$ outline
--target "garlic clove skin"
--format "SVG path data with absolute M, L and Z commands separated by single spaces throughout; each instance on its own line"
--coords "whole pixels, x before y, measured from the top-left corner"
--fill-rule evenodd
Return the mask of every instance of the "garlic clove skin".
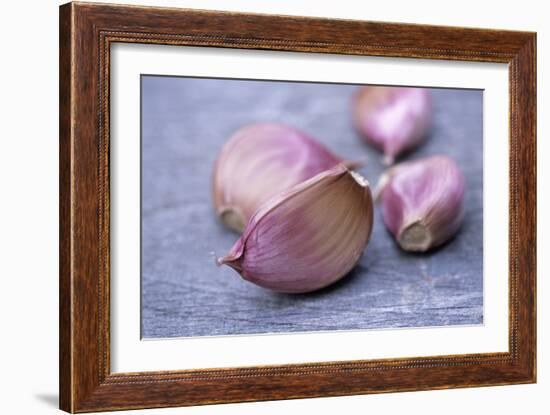
M 392 164 L 399 155 L 418 146 L 425 138 L 431 122 L 431 97 L 429 92 L 426 88 L 365 86 L 358 90 L 354 98 L 354 121 L 357 129 L 365 141 L 381 150 L 384 154 L 384 164 Z
M 268 201 L 252 216 L 243 234 L 226 256 L 218 260 L 219 265 L 225 264 L 233 268 L 246 280 L 265 288 L 284 293 L 304 293 L 314 291 L 330 285 L 345 276 L 359 260 L 370 238 L 373 224 L 373 204 L 369 184 L 362 176 L 340 165 L 333 169 L 323 172 Z
M 249 219 L 262 204 L 272 197 L 287 189 L 339 164 L 342 160 L 306 134 L 288 126 L 274 123 L 257 123 L 243 127 L 233 134 L 223 147 L 214 167 L 213 180 L 213 198 L 215 211 L 225 225 L 238 232 L 242 232 Z
M 391 168 L 383 174 L 377 187 L 378 196 L 381 203 L 383 219 L 388 230 L 393 234 L 401 248 L 406 251 L 419 252 L 425 252 L 444 243 L 454 236 L 460 227 L 464 216 L 464 206 L 465 184 L 464 176 L 454 161 L 446 156 L 438 155 L 399 164 Z

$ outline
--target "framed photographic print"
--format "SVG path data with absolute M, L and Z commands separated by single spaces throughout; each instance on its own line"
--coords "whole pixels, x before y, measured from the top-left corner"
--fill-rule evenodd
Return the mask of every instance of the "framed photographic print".
M 68 413 L 527 383 L 536 381 L 536 158 L 536 34 L 525 32 L 82 3 L 70 3 L 60 7 L 60 407 Z

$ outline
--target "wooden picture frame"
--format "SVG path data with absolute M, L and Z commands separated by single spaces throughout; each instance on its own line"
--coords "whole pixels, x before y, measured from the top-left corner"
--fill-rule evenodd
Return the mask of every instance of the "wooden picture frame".
M 328 396 L 527 383 L 536 381 L 536 33 L 342 20 L 97 4 L 70 3 L 60 7 L 60 408 L 69 412 L 83 412 Z M 110 314 L 109 129 L 109 94 L 110 46 L 117 42 L 270 50 L 505 63 L 509 65 L 510 144 L 509 321 L 509 352 L 395 359 L 293 364 L 274 366 L 135 373 L 110 373 Z

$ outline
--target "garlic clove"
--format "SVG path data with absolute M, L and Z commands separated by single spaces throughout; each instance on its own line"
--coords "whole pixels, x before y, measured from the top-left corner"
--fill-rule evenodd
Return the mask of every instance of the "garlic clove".
M 399 164 L 391 168 L 382 175 L 376 190 L 381 203 L 383 219 L 388 230 L 393 234 L 401 248 L 407 251 L 423 252 L 440 245 L 449 240 L 458 231 L 464 216 L 464 206 L 465 184 L 464 176 L 454 161 L 446 156 L 438 155 Z
M 260 205 L 279 193 L 318 174 L 339 164 L 343 161 L 322 145 L 300 131 L 281 124 L 271 123 L 259 123 L 246 126 L 234 133 L 223 147 L 214 167 L 213 182 L 213 199 L 216 212 L 224 224 L 234 230 L 241 232 L 250 218 Z
M 296 293 L 310 292 L 332 284 L 347 274 L 358 261 L 370 238 L 373 222 L 373 209 L 370 188 L 367 179 L 339 164 L 333 169 L 323 172 L 268 201 L 252 216 L 243 234 L 226 256 L 218 260 L 218 264 L 225 264 L 235 269 L 244 279 L 263 287 L 279 292 Z
M 356 127 L 366 141 L 384 152 L 384 163 L 393 164 L 394 160 L 405 151 L 413 149 L 420 144 L 427 134 L 431 117 L 431 100 L 429 91 L 425 88 L 399 87 L 365 86 L 358 90 L 354 98 L 354 119 Z

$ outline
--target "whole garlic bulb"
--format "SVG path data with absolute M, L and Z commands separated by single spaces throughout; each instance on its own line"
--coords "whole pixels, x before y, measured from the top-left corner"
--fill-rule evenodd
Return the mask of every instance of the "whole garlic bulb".
M 464 203 L 465 185 L 464 176 L 454 161 L 446 156 L 438 155 L 399 164 L 391 168 L 383 174 L 377 187 L 377 197 L 381 199 L 383 219 L 388 230 L 393 234 L 401 248 L 407 251 L 425 251 L 442 244 L 451 238 L 458 230 L 462 222 L 464 214 Z
M 356 127 L 366 141 L 381 150 L 385 156 L 384 160 L 386 164 L 392 164 L 397 157 L 404 152 L 418 146 L 425 137 L 430 124 L 431 114 L 431 100 L 429 91 L 425 88 L 399 87 L 365 86 L 358 90 L 355 96 L 354 105 L 354 119 Z
M 223 147 L 215 165 L 213 177 L 213 197 L 215 209 L 222 222 L 232 229 L 241 232 L 250 218 L 260 205 L 275 195 L 324 171 L 333 167 L 343 161 L 323 146 L 302 132 L 282 124 L 268 123 L 256 123 L 242 128 L 233 134 Z
M 251 218 L 243 234 L 226 256 L 218 260 L 218 264 L 225 264 L 235 269 L 244 279 L 263 287 L 280 292 L 301 293 L 313 291 L 329 285 L 346 275 L 358 261 L 370 238 L 373 222 L 373 211 L 371 191 L 368 183 L 362 176 L 339 165 L 312 178 L 275 197 L 262 206 Z

